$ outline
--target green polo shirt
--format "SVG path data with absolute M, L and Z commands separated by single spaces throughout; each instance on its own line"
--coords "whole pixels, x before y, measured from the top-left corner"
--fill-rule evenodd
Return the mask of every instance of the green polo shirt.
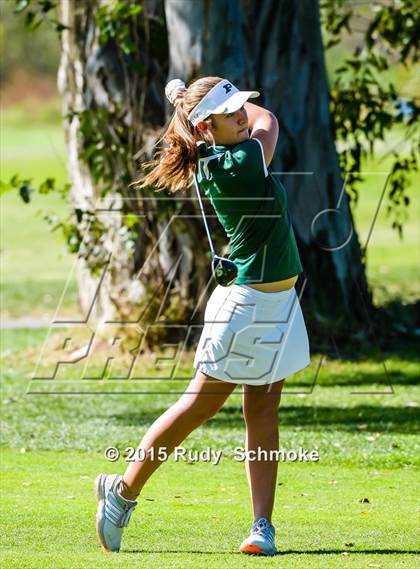
M 296 275 L 303 271 L 288 209 L 286 190 L 278 178 L 269 173 L 265 165 L 262 144 L 256 139 L 249 139 L 235 146 L 207 146 L 203 143 L 199 144 L 199 156 L 197 176 L 200 187 L 210 201 L 229 239 L 230 251 L 229 259 L 235 262 L 238 268 L 237 284 L 264 283 L 286 279 Z

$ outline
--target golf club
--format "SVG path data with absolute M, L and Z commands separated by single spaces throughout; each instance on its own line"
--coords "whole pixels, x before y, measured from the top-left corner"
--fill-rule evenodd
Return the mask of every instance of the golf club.
M 229 286 L 234 283 L 238 273 L 238 269 L 234 262 L 216 255 L 207 222 L 202 202 L 196 175 L 194 173 L 194 183 L 199 202 L 200 207 L 210 247 L 211 252 L 213 256 L 212 263 L 212 273 L 217 283 L 222 286 Z

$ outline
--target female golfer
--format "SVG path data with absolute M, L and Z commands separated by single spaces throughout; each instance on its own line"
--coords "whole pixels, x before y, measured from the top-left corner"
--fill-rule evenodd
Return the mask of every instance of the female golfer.
M 130 463 L 123 476 L 99 474 L 94 482 L 98 505 L 96 526 L 99 542 L 105 551 L 119 551 L 123 529 L 127 525 L 139 494 L 149 478 L 162 462 L 160 448 L 166 457 L 195 429 L 212 417 L 220 408 L 239 383 L 243 385 L 243 412 L 246 428 L 246 471 L 252 502 L 254 521 L 249 535 L 240 546 L 241 553 L 272 555 L 276 553 L 274 528 L 271 522 L 276 486 L 277 462 L 274 450 L 278 450 L 278 410 L 284 379 L 310 364 L 308 336 L 294 285 L 302 268 L 287 207 L 285 187 L 266 170 L 272 160 L 278 135 L 278 124 L 274 115 L 262 107 L 249 103 L 247 99 L 259 96 L 258 92 L 239 91 L 230 81 L 217 77 L 205 77 L 192 82 L 187 89 L 181 80 L 170 81 L 165 93 L 176 109 L 163 139 L 166 144 L 152 170 L 140 183 L 141 187 L 169 188 L 171 192 L 190 186 L 195 173 L 201 189 L 208 196 L 229 239 L 230 259 L 239 268 L 236 283 L 230 286 L 216 286 L 206 307 L 205 323 L 194 361 L 196 372 L 184 394 L 150 426 L 139 445 L 143 460 Z

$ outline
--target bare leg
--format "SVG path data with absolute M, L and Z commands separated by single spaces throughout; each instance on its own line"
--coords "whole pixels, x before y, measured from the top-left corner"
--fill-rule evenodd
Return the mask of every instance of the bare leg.
M 268 385 L 259 386 L 243 385 L 243 412 L 246 425 L 246 450 L 253 450 L 258 451 L 258 447 L 267 450 L 278 450 L 279 446 L 278 421 L 278 410 L 284 381 L 278 381 L 271 385 L 271 390 L 267 393 Z M 259 460 L 251 461 L 245 460 L 245 466 L 253 505 L 254 521 L 263 516 L 271 521 L 275 495 L 278 464 L 276 460 Z
M 162 463 L 158 458 L 158 452 L 159 448 L 165 447 L 168 456 L 192 431 L 212 417 L 220 408 L 235 388 L 236 384 L 214 379 L 201 372 L 197 372 L 183 395 L 151 425 L 141 441 L 139 447 L 149 453 L 144 461 L 132 462 L 127 468 L 120 488 L 122 496 L 133 501 L 137 497 L 147 480 Z M 150 449 L 154 448 L 154 460 L 151 459 Z

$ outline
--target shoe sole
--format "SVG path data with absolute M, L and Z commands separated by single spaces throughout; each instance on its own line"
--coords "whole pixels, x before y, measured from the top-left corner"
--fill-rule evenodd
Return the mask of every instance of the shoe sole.
M 251 555 L 274 556 L 277 552 L 277 551 L 270 553 L 265 552 L 258 546 L 254 544 L 247 544 L 245 545 L 240 547 L 240 552 L 243 553 Z
M 94 482 L 94 489 L 95 495 L 97 502 L 96 525 L 96 533 L 98 541 L 103 551 L 108 554 L 112 551 L 106 547 L 103 542 L 101 535 L 100 520 L 103 514 L 103 496 L 102 489 L 103 475 L 99 474 L 96 478 Z
M 240 548 L 240 551 L 243 553 L 250 554 L 254 554 L 259 555 L 264 554 L 258 546 L 250 544 Z

